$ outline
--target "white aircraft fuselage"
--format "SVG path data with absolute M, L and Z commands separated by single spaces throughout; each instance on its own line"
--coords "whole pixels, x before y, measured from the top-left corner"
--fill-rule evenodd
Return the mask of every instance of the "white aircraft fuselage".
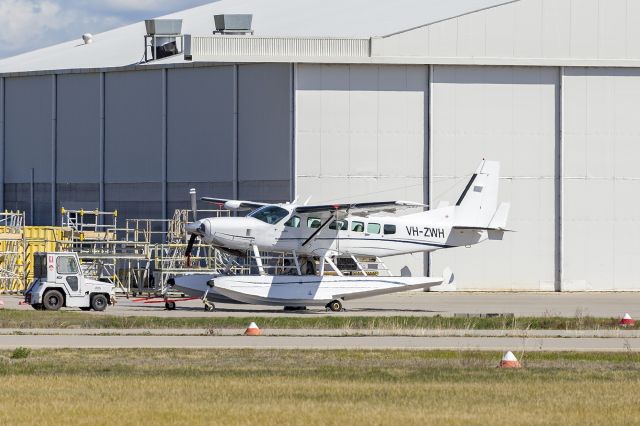
M 201 237 L 205 243 L 234 250 L 243 251 L 248 250 L 254 245 L 274 251 L 290 252 L 294 251 L 300 255 L 315 256 L 323 255 L 358 256 L 371 256 L 382 257 L 435 250 L 476 244 L 489 238 L 489 230 L 454 229 L 454 206 L 426 212 L 401 216 L 374 216 L 364 217 L 349 215 L 340 220 L 312 214 L 297 214 L 293 212 L 295 206 L 280 205 L 281 215 L 287 214 L 276 223 L 269 223 L 252 216 L 261 209 L 245 217 L 209 218 L 200 221 L 200 229 L 204 228 Z M 329 224 L 318 232 L 318 227 L 328 220 Z
M 305 206 L 294 204 L 265 204 L 235 200 L 212 199 L 202 198 L 206 201 L 219 202 L 232 209 L 247 205 L 254 210 L 244 217 L 206 218 L 189 225 L 188 232 L 199 237 L 206 243 L 222 248 L 239 251 L 257 248 L 266 251 L 293 252 L 303 256 L 368 256 L 383 257 L 473 245 L 489 239 L 501 239 L 505 230 L 509 207 L 508 203 L 498 204 L 499 163 L 483 161 L 468 183 L 456 205 L 411 214 L 390 216 L 381 214 L 399 209 L 425 207 L 419 204 L 399 201 L 390 202 Z

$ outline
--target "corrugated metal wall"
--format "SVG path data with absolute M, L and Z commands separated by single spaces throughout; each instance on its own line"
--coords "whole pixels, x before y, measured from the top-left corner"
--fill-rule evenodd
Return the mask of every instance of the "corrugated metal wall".
M 637 269 L 640 253 L 640 151 L 640 69 L 584 68 L 566 68 L 563 81 L 565 112 L 564 117 L 564 256 L 564 275 L 563 290 L 640 290 L 640 277 Z
M 179 69 L 54 75 L 4 78 L 3 146 L 4 208 L 26 210 L 28 223 L 48 225 L 59 219 L 58 211 L 61 206 L 93 209 L 102 206 L 107 210 L 120 210 L 121 217 L 162 218 L 165 201 L 169 216 L 175 208 L 188 206 L 188 189 L 195 186 L 203 194 L 225 197 L 240 196 L 271 201 L 290 200 L 292 188 L 292 72 L 289 64 L 263 64 Z M 34 218 L 30 216 L 32 167 L 34 171 Z
M 462 248 L 438 251 L 432 257 L 432 272 L 437 275 L 447 266 L 455 272 L 458 289 L 499 289 L 554 290 L 555 270 L 556 162 L 557 158 L 559 113 L 558 109 L 560 74 L 557 68 L 529 67 L 454 67 L 434 66 L 432 104 L 433 199 L 435 207 L 442 201 L 456 202 L 466 183 L 483 158 L 501 161 L 500 200 L 512 203 L 508 226 L 518 232 L 506 234 L 504 241 L 489 241 L 468 249 Z
M 595 68 L 439 66 L 427 66 L 254 64 L 127 72 L 71 74 L 2 78 L 0 128 L 5 208 L 30 211 L 31 172 L 34 168 L 34 217 L 27 222 L 48 225 L 60 206 L 95 208 L 102 202 L 107 209 L 120 209 L 126 216 L 161 217 L 164 199 L 169 210 L 187 206 L 189 187 L 197 187 L 202 194 L 276 201 L 313 195 L 313 202 L 384 199 L 429 200 L 427 177 L 430 172 L 433 206 L 442 200 L 455 201 L 467 178 L 483 157 L 502 161 L 501 199 L 512 203 L 510 226 L 517 231 L 500 242 L 488 242 L 481 246 L 437 252 L 432 258 L 432 274 L 439 274 L 446 265 L 455 271 L 458 289 L 561 290 L 640 290 L 634 268 L 640 252 L 640 211 L 637 207 L 640 122 L 640 73 L 639 69 Z M 419 275 L 425 269 L 422 255 L 389 260 L 394 271 Z M 432 151 L 433 170 L 429 170 L 428 151 Z
M 34 170 L 34 223 L 50 223 L 51 213 L 52 153 L 54 143 L 52 134 L 55 76 L 5 78 L 4 180 L 5 184 L 4 192 L 5 208 L 22 210 L 30 214 L 31 182 L 31 169 Z
M 298 65 L 296 105 L 297 195 L 303 200 L 312 195 L 312 202 L 360 201 L 390 199 L 403 199 L 422 202 L 427 199 L 425 182 L 426 146 L 426 114 L 428 106 L 428 68 L 424 66 L 319 65 Z M 387 264 L 397 273 L 420 275 L 424 272 L 423 255 L 390 258 Z

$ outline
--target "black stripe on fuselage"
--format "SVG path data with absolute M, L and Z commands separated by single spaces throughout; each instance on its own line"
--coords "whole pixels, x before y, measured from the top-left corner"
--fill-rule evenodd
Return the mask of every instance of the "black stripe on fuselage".
M 473 174 L 462 194 L 458 201 L 457 200 L 456 206 L 460 206 L 463 200 L 474 182 L 477 177 L 477 174 Z
M 322 238 L 315 238 L 315 240 L 346 241 L 380 241 L 389 242 L 406 243 L 413 244 L 424 245 L 442 248 L 453 248 L 458 247 L 444 244 L 433 243 L 410 240 L 385 239 L 377 238 L 329 238 L 326 237 Z M 306 238 L 280 238 L 279 241 L 286 241 L 303 240 Z

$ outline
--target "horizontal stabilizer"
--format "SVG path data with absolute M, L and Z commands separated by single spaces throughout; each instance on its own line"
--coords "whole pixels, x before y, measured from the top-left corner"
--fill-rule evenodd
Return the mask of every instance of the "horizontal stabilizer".
M 502 230 L 506 230 L 508 217 L 510 208 L 510 204 L 503 201 L 499 206 L 494 215 L 489 225 L 489 228 L 494 229 Z

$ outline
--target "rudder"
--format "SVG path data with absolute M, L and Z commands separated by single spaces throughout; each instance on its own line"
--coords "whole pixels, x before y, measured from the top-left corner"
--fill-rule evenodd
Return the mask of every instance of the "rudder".
M 456 204 L 455 217 L 455 226 L 486 228 L 490 226 L 490 224 L 496 213 L 498 196 L 499 176 L 500 166 L 499 162 L 483 160 L 477 170 L 471 178 L 461 196 Z

